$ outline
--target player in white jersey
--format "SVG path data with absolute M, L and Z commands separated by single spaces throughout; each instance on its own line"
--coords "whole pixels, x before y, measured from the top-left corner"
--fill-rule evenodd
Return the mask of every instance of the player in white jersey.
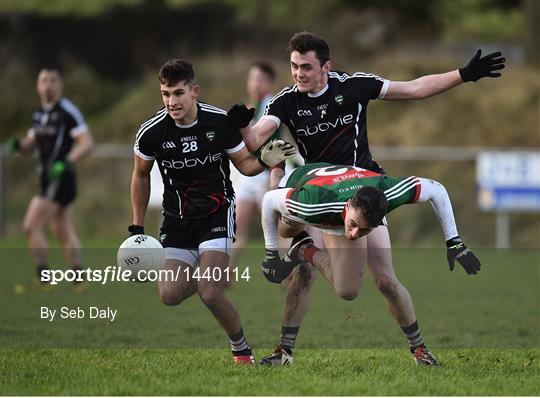
M 322 162 L 357 166 L 380 173 L 384 172 L 372 158 L 369 149 L 367 137 L 367 105 L 371 99 L 398 100 L 409 100 L 426 98 L 443 92 L 468 81 L 476 81 L 481 78 L 501 76 L 497 71 L 503 68 L 505 59 L 498 52 L 482 57 L 480 49 L 465 67 L 445 73 L 424 76 L 411 81 L 391 81 L 372 74 L 359 72 L 351 75 L 331 71 L 330 48 L 325 40 L 307 31 L 293 35 L 289 43 L 291 73 L 295 84 L 282 90 L 269 104 L 266 114 L 252 126 L 248 126 L 254 111 L 240 105 L 234 105 L 228 113 L 240 129 L 248 147 L 256 147 L 268 137 L 283 123 L 289 127 L 307 163 Z M 406 336 L 420 335 L 412 300 L 407 290 L 396 277 L 391 257 L 388 250 L 391 246 L 387 226 L 381 225 L 364 237 L 350 243 L 346 242 L 341 237 L 324 234 L 324 240 L 327 248 L 350 248 L 367 249 L 367 262 L 376 285 L 387 301 L 390 311 Z M 308 306 L 308 293 L 315 277 L 312 266 L 303 266 L 294 274 L 287 293 L 281 340 L 278 350 L 285 350 L 291 355 L 299 328 Z M 352 268 L 356 260 L 343 250 L 343 262 L 350 262 Z
M 64 250 L 67 259 L 72 269 L 81 269 L 81 244 L 74 226 L 72 204 L 76 197 L 76 178 L 74 164 L 89 153 L 93 146 L 92 136 L 82 114 L 74 104 L 62 95 L 63 91 L 62 78 L 58 69 L 48 67 L 41 70 L 38 75 L 36 88 L 42 105 L 32 113 L 32 126 L 23 140 L 13 139 L 8 144 L 8 152 L 32 153 L 36 148 L 39 156 L 38 170 L 40 181 L 39 193 L 34 195 L 27 210 L 23 223 L 23 228 L 28 237 L 29 246 L 36 264 L 38 279 L 44 270 L 48 270 L 48 244 L 45 232 L 46 225 L 50 224 Z
M 133 223 L 128 229 L 131 234 L 144 234 L 144 220 L 150 193 L 150 172 L 155 160 L 158 164 L 164 185 L 163 210 L 164 218 L 160 233 L 160 240 L 165 250 L 166 263 L 164 267 L 179 278 L 175 280 L 162 280 L 158 282 L 160 298 L 167 305 L 177 305 L 196 293 L 229 336 L 234 362 L 252 364 L 255 360 L 244 336 L 240 318 L 235 306 L 224 294 L 228 273 L 224 272 L 228 266 L 235 232 L 235 196 L 229 177 L 229 158 L 243 174 L 254 175 L 283 161 L 295 152 L 294 147 L 281 141 L 269 143 L 262 148 L 259 158 L 252 156 L 247 149 L 238 130 L 230 121 L 225 111 L 208 104 L 198 101 L 200 87 L 196 82 L 191 62 L 173 58 L 163 65 L 159 73 L 160 88 L 164 107 L 142 125 L 137 134 L 134 149 L 134 168 L 131 184 L 131 198 L 133 213 Z M 211 275 L 213 278 L 195 278 L 195 268 L 199 264 L 201 275 Z
M 244 247 L 248 240 L 249 234 L 249 227 L 252 220 L 259 212 L 263 196 L 268 189 L 269 183 L 270 172 L 266 170 L 255 176 L 245 176 L 232 165 L 231 168 L 231 178 L 236 196 L 236 239 L 231 257 L 231 266 L 236 266 Z M 249 99 L 248 106 L 253 107 L 257 110 L 252 122 L 255 122 L 263 116 L 266 107 L 273 95 L 273 86 L 276 76 L 275 68 L 270 63 L 264 62 L 256 62 L 251 65 L 248 74 L 246 84 L 247 91 Z M 278 129 L 271 138 L 278 138 L 281 136 Z M 256 156 L 258 154 L 255 150 L 253 153 Z

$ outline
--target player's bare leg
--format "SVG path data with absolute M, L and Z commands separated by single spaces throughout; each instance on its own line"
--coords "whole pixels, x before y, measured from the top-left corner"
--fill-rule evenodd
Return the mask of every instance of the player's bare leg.
M 225 296 L 226 284 L 225 270 L 227 269 L 229 262 L 229 255 L 223 252 L 212 250 L 205 250 L 200 255 L 200 275 L 204 276 L 208 269 L 211 279 L 201 278 L 198 282 L 198 294 L 205 305 L 209 309 L 225 331 L 229 337 L 234 360 L 238 363 L 254 364 L 254 359 L 251 350 L 244 336 L 239 314 L 236 307 L 229 298 Z M 213 273 L 214 268 L 222 269 L 220 273 Z M 213 278 L 219 274 L 222 276 L 216 279 Z
M 416 319 L 413 303 L 410 295 L 408 291 L 399 281 L 395 273 L 392 259 L 391 246 L 388 230 L 386 226 L 379 226 L 367 235 L 368 259 L 368 266 L 376 285 L 379 290 L 385 297 L 390 311 L 400 326 L 407 326 L 413 323 Z
M 236 308 L 232 302 L 225 296 L 225 271 L 229 262 L 229 257 L 226 253 L 210 250 L 205 250 L 200 255 L 200 275 L 203 276 L 206 269 L 210 269 L 210 275 L 212 275 L 212 269 L 216 267 L 221 268 L 221 272 L 222 278 L 214 280 L 214 279 L 207 280 L 203 278 L 198 281 L 198 292 L 202 300 L 216 318 L 223 328 L 229 334 L 234 334 L 240 330 L 240 319 Z
M 282 327 L 280 343 L 272 353 L 259 361 L 259 365 L 270 366 L 279 366 L 289 364 L 293 362 L 293 352 L 296 338 L 298 334 L 299 328 L 309 307 L 310 297 L 310 290 L 314 282 L 316 275 L 316 271 L 312 265 L 305 263 L 295 268 L 289 277 L 284 283 L 287 283 Z M 305 227 L 301 224 L 284 222 L 280 221 L 278 225 L 279 236 L 284 237 L 291 237 L 300 233 Z M 314 238 L 320 241 L 320 234 L 314 232 Z
M 192 277 L 194 269 L 195 268 L 183 261 L 171 259 L 167 259 L 165 263 L 164 269 L 174 276 L 178 275 L 178 280 L 174 280 L 174 278 L 169 277 L 158 280 L 158 288 L 161 300 L 165 304 L 171 306 L 177 305 L 197 292 L 197 281 Z
M 315 266 L 323 272 L 325 268 L 330 270 L 331 274 L 331 279 L 327 278 L 332 284 L 337 295 L 344 300 L 352 300 L 356 298 L 362 285 L 363 277 L 363 270 L 366 262 L 367 254 L 367 243 L 365 239 L 360 239 L 353 241 L 346 240 L 343 236 L 336 236 L 322 233 L 327 251 L 319 251 L 314 254 L 312 261 Z
M 66 207 L 59 207 L 55 213 L 51 221 L 51 225 L 60 243 L 64 250 L 64 254 L 68 262 L 72 268 L 79 267 L 81 266 L 81 244 L 74 226 L 72 206 L 68 206 Z
M 387 226 L 379 226 L 367 235 L 368 259 L 368 266 L 376 285 L 379 290 L 385 297 L 390 311 L 400 326 L 406 336 L 414 360 L 417 364 L 426 365 L 438 365 L 437 361 L 424 343 L 423 338 L 417 323 L 412 300 L 408 291 L 400 282 L 395 274 L 392 260 L 391 247 Z
M 233 248 L 230 259 L 230 274 L 232 274 L 232 270 L 240 265 L 239 262 L 241 255 L 244 250 L 249 238 L 249 227 L 253 216 L 257 213 L 258 207 L 257 202 L 246 200 L 238 200 L 236 204 L 236 228 L 234 248 Z M 231 287 L 233 283 L 232 279 L 226 281 L 226 287 Z
M 47 269 L 48 265 L 48 244 L 45 233 L 45 227 L 53 215 L 58 210 L 59 205 L 49 200 L 36 195 L 31 200 L 23 221 L 23 229 L 27 235 L 30 251 L 37 267 L 38 278 L 42 270 Z

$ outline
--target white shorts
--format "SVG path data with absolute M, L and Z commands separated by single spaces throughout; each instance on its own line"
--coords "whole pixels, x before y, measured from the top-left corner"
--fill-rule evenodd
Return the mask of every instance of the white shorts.
M 264 194 L 269 190 L 269 180 L 270 174 L 268 170 L 265 170 L 261 173 L 255 176 L 245 176 L 238 171 L 231 162 L 230 165 L 230 176 L 234 189 L 237 202 L 240 201 L 249 201 L 257 203 L 260 207 Z
M 194 267 L 198 264 L 200 254 L 205 251 L 214 251 L 223 252 L 230 256 L 233 248 L 233 238 L 219 238 L 210 240 L 200 243 L 198 250 L 169 247 L 164 248 L 165 252 L 165 260 L 178 260 L 187 263 L 189 266 Z

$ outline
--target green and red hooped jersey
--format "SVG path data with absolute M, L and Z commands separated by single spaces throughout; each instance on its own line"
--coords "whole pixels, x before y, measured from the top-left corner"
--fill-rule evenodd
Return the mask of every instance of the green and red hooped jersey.
M 335 227 L 343 226 L 343 212 L 345 203 L 354 196 L 358 189 L 367 186 L 371 186 L 381 189 L 385 194 L 388 201 L 388 212 L 404 204 L 417 202 L 421 189 L 419 178 L 414 176 L 394 178 L 357 167 L 353 166 L 340 166 L 327 163 L 313 163 L 298 168 L 293 171 L 286 182 L 286 187 L 293 189 L 287 193 L 286 207 L 292 217 L 299 219 L 303 222 L 315 225 Z

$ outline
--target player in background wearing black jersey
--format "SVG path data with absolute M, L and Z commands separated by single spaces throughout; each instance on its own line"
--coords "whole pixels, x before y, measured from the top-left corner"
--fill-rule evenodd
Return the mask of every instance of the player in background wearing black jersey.
M 232 124 L 225 111 L 197 100 L 200 92 L 191 63 L 185 60 L 173 59 L 163 65 L 159 73 L 160 88 L 164 107 L 142 125 L 137 134 L 134 149 L 134 168 L 131 184 L 131 198 L 133 213 L 133 224 L 128 228 L 131 234 L 144 234 L 143 226 L 150 193 L 150 171 L 155 160 L 159 168 L 164 182 L 163 209 L 164 220 L 160 232 L 160 240 L 165 250 L 166 263 L 165 268 L 179 276 L 177 280 L 163 280 L 158 283 L 161 300 L 167 305 L 177 305 L 196 293 L 211 312 L 229 337 L 234 361 L 238 363 L 254 364 L 254 360 L 251 349 L 245 338 L 239 316 L 235 306 L 225 295 L 226 279 L 232 275 L 224 272 L 228 267 L 235 230 L 235 200 L 233 188 L 229 178 L 229 158 L 244 175 L 255 175 L 295 154 L 294 147 L 282 141 L 270 142 L 263 147 L 257 159 L 250 154 L 237 128 Z M 196 278 L 193 273 L 198 263 L 201 275 L 210 274 L 211 278 Z M 217 267 L 221 272 L 214 272 Z
M 41 70 L 38 75 L 36 89 L 42 105 L 32 113 L 32 125 L 24 139 L 11 139 L 7 145 L 8 153 L 19 152 L 23 154 L 29 154 L 36 150 L 38 151 L 39 163 L 38 169 L 40 181 L 39 193 L 33 196 L 23 221 L 23 228 L 28 237 L 29 247 L 36 264 L 38 279 L 41 275 L 42 271 L 48 269 L 48 244 L 45 232 L 46 225 L 50 223 L 64 251 L 66 258 L 72 269 L 81 269 L 81 244 L 74 226 L 72 204 L 76 197 L 76 178 L 73 164 L 90 153 L 93 147 L 93 137 L 81 113 L 73 103 L 63 96 L 63 84 L 60 72 L 57 68 L 48 67 Z
M 358 73 L 351 75 L 331 71 L 330 50 L 325 40 L 307 31 L 293 35 L 289 43 L 291 72 L 295 85 L 284 89 L 272 99 L 265 115 L 252 126 L 248 125 L 254 111 L 240 105 L 234 105 L 229 111 L 229 115 L 241 131 L 248 147 L 257 147 L 283 123 L 288 126 L 298 145 L 300 153 L 308 163 L 321 162 L 358 166 L 376 172 L 384 172 L 371 157 L 368 144 L 366 115 L 368 102 L 373 99 L 398 100 L 410 100 L 427 98 L 469 81 L 475 81 L 484 77 L 499 77 L 505 60 L 498 52 L 482 57 L 480 49 L 465 67 L 445 73 L 424 76 L 411 81 L 390 81 L 372 74 Z M 408 339 L 411 352 L 415 355 L 418 349 L 428 353 L 425 345 L 417 346 L 417 341 L 423 341 L 409 293 L 396 277 L 390 252 L 390 242 L 387 226 L 381 225 L 364 237 L 353 242 L 327 234 L 322 234 L 327 248 L 332 250 L 332 262 L 343 264 L 341 268 L 343 278 L 357 276 L 357 259 L 361 256 L 367 259 L 368 266 L 378 288 L 386 298 L 390 311 Z M 308 294 L 314 278 L 313 268 L 307 264 L 297 269 L 288 288 L 280 345 L 272 355 L 261 360 L 261 364 L 282 365 L 282 353 L 292 354 L 299 328 L 308 306 Z M 341 297 L 350 300 L 355 299 L 358 290 L 342 291 Z M 271 181 L 279 181 L 284 172 L 273 171 Z M 423 362 L 420 357 L 419 363 L 430 364 L 436 362 L 428 358 Z M 356 250 L 355 255 L 351 255 L 350 250 Z

